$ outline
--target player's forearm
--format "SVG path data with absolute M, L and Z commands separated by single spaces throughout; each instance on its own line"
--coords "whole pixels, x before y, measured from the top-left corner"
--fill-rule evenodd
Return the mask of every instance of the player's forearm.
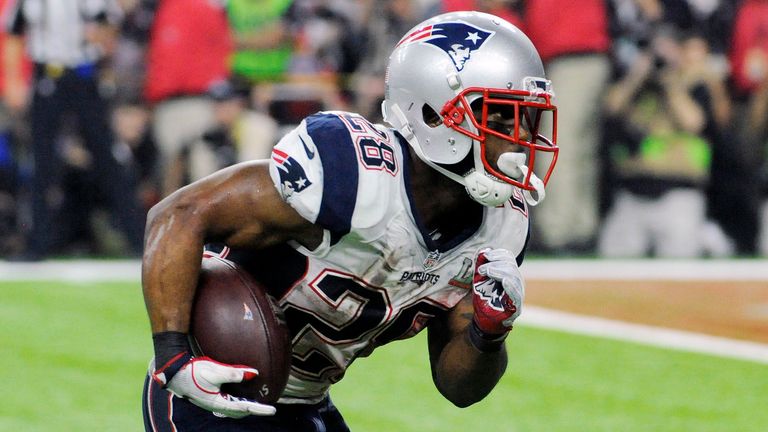
M 433 373 L 436 386 L 443 396 L 459 407 L 467 407 L 481 400 L 488 395 L 498 382 L 506 369 L 507 361 L 507 354 L 503 345 L 500 350 L 491 352 L 483 352 L 477 349 L 470 341 L 468 336 L 464 334 L 453 338 L 445 347 Z
M 153 333 L 168 331 L 188 332 L 189 318 L 196 285 L 200 269 L 201 255 L 204 239 L 199 220 L 192 209 L 171 197 L 160 203 L 149 213 L 145 237 L 145 247 L 142 268 L 142 279 L 145 301 Z

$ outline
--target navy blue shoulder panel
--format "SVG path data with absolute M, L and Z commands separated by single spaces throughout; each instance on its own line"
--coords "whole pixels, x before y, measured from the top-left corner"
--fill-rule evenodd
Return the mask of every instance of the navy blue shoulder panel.
M 306 119 L 307 132 L 312 139 L 321 158 L 323 169 L 323 193 L 320 210 L 316 222 L 321 226 L 331 231 L 333 243 L 350 231 L 352 215 L 355 208 L 359 178 L 357 156 L 349 131 L 344 123 L 337 115 L 328 113 L 319 113 L 311 116 Z

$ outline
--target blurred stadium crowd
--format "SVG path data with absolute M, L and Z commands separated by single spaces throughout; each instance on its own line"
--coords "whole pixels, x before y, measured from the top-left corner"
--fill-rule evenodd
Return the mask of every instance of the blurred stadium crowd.
M 476 10 L 491 12 L 519 26 L 538 47 L 555 90 L 559 113 L 558 133 L 561 155 L 544 203 L 533 210 L 532 252 L 544 254 L 632 257 L 768 256 L 768 0 L 168 0 L 0 0 L 3 15 L 0 123 L 0 258 L 37 261 L 52 256 L 138 256 L 144 216 L 152 205 L 181 186 L 238 161 L 269 157 L 271 146 L 305 116 L 319 110 L 351 110 L 379 122 L 385 67 L 389 52 L 404 33 L 426 17 L 445 11 Z M 86 53 L 67 58 L 68 43 Z M 71 2 L 77 13 L 61 12 Z

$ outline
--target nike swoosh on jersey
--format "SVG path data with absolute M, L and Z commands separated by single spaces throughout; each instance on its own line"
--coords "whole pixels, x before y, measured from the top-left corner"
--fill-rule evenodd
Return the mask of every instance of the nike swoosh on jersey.
M 313 159 L 315 155 L 315 151 L 314 149 L 310 150 L 303 138 L 299 137 L 303 147 L 306 153 L 309 160 Z

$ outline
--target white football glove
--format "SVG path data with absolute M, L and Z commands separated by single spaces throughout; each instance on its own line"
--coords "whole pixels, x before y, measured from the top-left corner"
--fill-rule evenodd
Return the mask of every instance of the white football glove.
M 226 394 L 220 391 L 221 385 L 225 383 L 237 383 L 249 380 L 258 375 L 258 370 L 249 367 L 228 365 L 217 362 L 207 357 L 194 357 L 181 367 L 167 384 L 165 388 L 177 396 L 185 398 L 194 404 L 217 415 L 232 418 L 242 418 L 249 415 L 274 415 L 276 407 L 259 403 L 255 401 Z
M 521 313 L 525 294 L 524 280 L 520 272 L 514 255 L 506 249 L 484 249 L 477 255 L 476 266 L 473 288 L 473 304 L 475 312 L 475 321 L 481 330 L 490 334 L 500 334 L 508 331 Z

